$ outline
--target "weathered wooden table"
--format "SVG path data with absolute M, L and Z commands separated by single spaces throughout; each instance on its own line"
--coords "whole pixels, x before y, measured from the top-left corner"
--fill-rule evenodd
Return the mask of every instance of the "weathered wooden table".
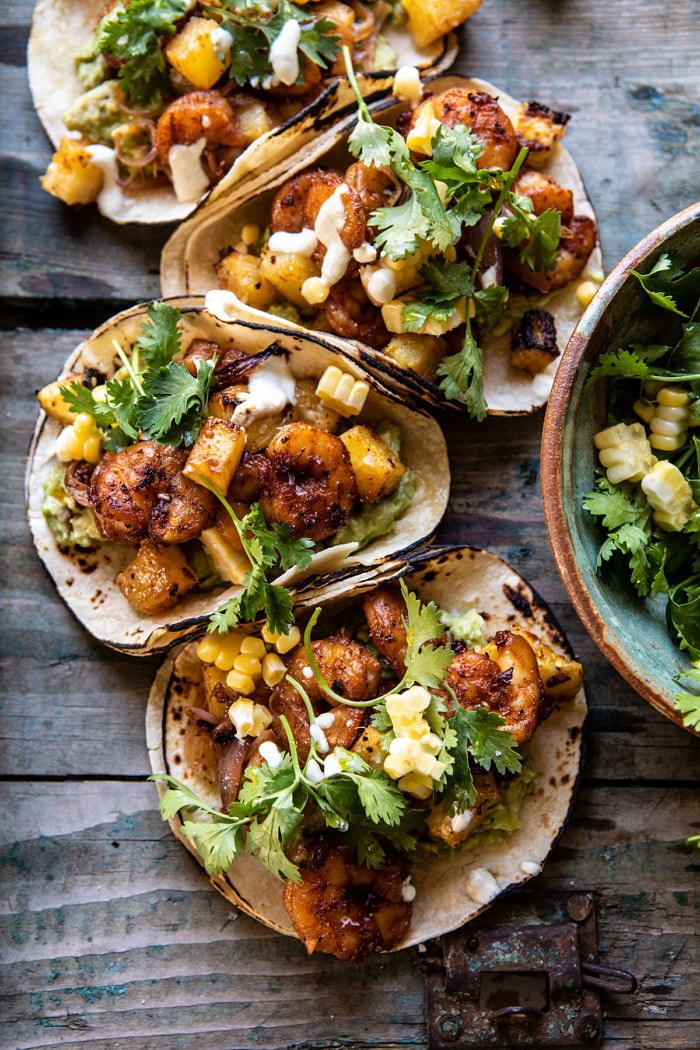
M 3 754 L 2 860 L 3 996 L 1 1047 L 216 1048 L 426 1046 L 418 953 L 409 950 L 353 968 L 324 956 L 307 959 L 300 945 L 233 914 L 157 816 L 155 788 L 145 780 L 144 706 L 155 664 L 121 658 L 94 643 L 59 602 L 33 551 L 25 521 L 22 494 L 24 459 L 35 414 L 34 389 L 53 377 L 84 330 L 130 302 L 158 294 L 158 255 L 167 230 L 113 227 L 91 211 L 74 215 L 39 190 L 37 180 L 51 152 L 31 108 L 24 64 L 31 0 L 2 0 L 2 230 L 5 317 L 2 516 Z M 664 720 L 633 693 L 600 656 L 576 619 L 554 568 L 539 502 L 540 415 L 478 426 L 446 419 L 453 469 L 452 500 L 439 538 L 487 546 L 510 560 L 552 603 L 586 666 L 591 715 L 586 773 L 572 822 L 535 887 L 598 891 L 601 961 L 625 966 L 640 977 L 636 996 L 606 1000 L 606 1047 L 700 1048 L 700 970 L 696 930 L 698 861 L 682 845 L 687 834 L 700 830 L 697 789 L 699 742 Z M 541 99 L 575 114 L 568 138 L 598 211 L 607 265 L 613 265 L 643 233 L 697 197 L 700 167 L 698 34 L 700 6 L 696 0 L 486 0 L 464 35 L 458 70 L 485 76 L 517 96 Z

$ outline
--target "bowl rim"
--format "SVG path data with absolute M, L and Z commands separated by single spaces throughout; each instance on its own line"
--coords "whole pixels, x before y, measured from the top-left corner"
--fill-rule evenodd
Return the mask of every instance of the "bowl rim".
M 556 564 L 567 592 L 582 623 L 599 649 L 613 666 L 634 688 L 641 696 L 663 715 L 687 731 L 700 736 L 700 732 L 683 725 L 683 716 L 664 694 L 644 679 L 623 659 L 615 645 L 609 641 L 604 623 L 591 598 L 577 564 L 565 515 L 562 482 L 562 460 L 563 426 L 573 384 L 591 337 L 608 307 L 629 279 L 631 269 L 637 269 L 673 235 L 700 221 L 700 202 L 696 202 L 671 217 L 640 240 L 611 271 L 578 322 L 563 353 L 554 381 L 545 414 L 541 446 L 541 462 L 548 465 L 541 478 L 545 521 Z

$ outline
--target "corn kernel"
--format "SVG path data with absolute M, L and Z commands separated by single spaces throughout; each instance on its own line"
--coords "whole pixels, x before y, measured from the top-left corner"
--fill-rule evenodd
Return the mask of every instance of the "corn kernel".
M 102 440 L 97 436 L 91 436 L 86 439 L 83 445 L 83 459 L 92 464 L 97 464 L 101 458 L 102 446 Z
M 433 782 L 431 778 L 414 772 L 405 775 L 399 779 L 398 784 L 399 789 L 421 800 L 428 799 L 433 792 Z
M 236 736 L 243 737 L 250 735 L 253 729 L 254 723 L 254 711 L 255 705 L 253 701 L 249 699 L 239 699 L 229 706 L 228 713 L 229 719 L 236 728 Z
M 352 375 L 344 372 L 336 366 L 332 365 L 326 368 L 317 385 L 316 394 L 324 404 L 345 417 L 358 414 L 362 411 L 369 393 L 369 387 L 367 383 L 361 380 L 356 380 Z
M 584 308 L 588 306 L 593 299 L 597 291 L 596 284 L 591 280 L 586 280 L 579 282 L 576 291 L 576 297 L 578 301 Z
M 688 406 L 689 398 L 685 389 L 681 387 L 674 387 L 666 386 L 658 390 L 656 398 L 659 404 L 663 406 L 680 408 Z
M 240 653 L 254 657 L 260 660 L 266 655 L 266 647 L 264 642 L 260 637 L 249 635 L 243 639 L 240 648 Z
M 106 384 L 94 387 L 92 392 L 93 400 L 101 403 L 106 402 L 107 398 L 107 393 Z
M 441 124 L 435 115 L 432 103 L 427 102 L 419 110 L 415 125 L 409 132 L 406 138 L 406 143 L 409 150 L 426 156 L 432 156 L 433 149 L 432 142 Z
M 241 653 L 235 658 L 233 666 L 234 670 L 250 677 L 255 680 L 261 676 L 262 670 L 261 661 L 253 656 Z
M 219 640 L 214 634 L 206 634 L 200 641 L 197 646 L 196 651 L 197 656 L 202 662 L 209 663 L 213 663 L 219 652 Z
M 249 696 L 253 694 L 255 690 L 255 683 L 252 678 L 248 675 L 236 670 L 231 670 L 227 676 L 226 681 L 227 686 L 243 696 Z
M 641 486 L 653 511 L 654 522 L 666 531 L 680 532 L 696 508 L 691 487 L 679 469 L 667 460 L 661 460 L 655 464 L 652 470 L 641 482 Z
M 277 654 L 269 653 L 263 658 L 262 665 L 262 676 L 264 681 L 270 688 L 274 688 L 284 677 L 286 673 L 286 666 Z
M 645 423 L 649 424 L 654 416 L 654 405 L 649 401 L 645 399 L 638 399 L 633 406 L 633 410 Z
M 299 628 L 294 625 L 287 634 L 278 636 L 274 644 L 277 651 L 280 655 L 284 655 L 289 652 L 299 644 L 301 639 L 301 634 Z
M 239 652 L 241 636 L 239 632 L 233 631 L 221 637 L 219 651 L 213 661 L 216 667 L 221 670 L 228 671 L 233 667 L 234 661 Z
M 330 289 L 329 285 L 320 276 L 312 276 L 305 280 L 301 288 L 301 293 L 304 299 L 311 305 L 319 305 L 325 302 L 328 296 Z
M 103 436 L 92 417 L 85 413 L 79 413 L 72 424 L 64 428 L 57 438 L 55 448 L 56 456 L 63 462 L 84 459 L 91 463 L 96 464 L 100 460 L 103 443 Z
M 597 433 L 594 437 L 594 442 L 599 451 L 599 459 L 611 484 L 618 484 L 623 481 L 640 481 L 653 467 L 653 458 L 649 441 L 641 423 L 628 424 L 620 423 Z
M 253 246 L 259 239 L 261 234 L 261 230 L 260 226 L 254 223 L 248 223 L 243 226 L 241 233 L 241 239 L 246 246 Z

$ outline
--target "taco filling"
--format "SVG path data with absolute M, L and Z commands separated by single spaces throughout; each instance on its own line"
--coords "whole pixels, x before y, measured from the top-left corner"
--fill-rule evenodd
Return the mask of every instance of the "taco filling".
M 67 133 L 41 182 L 46 190 L 69 204 L 88 204 L 103 195 L 135 194 L 169 185 L 180 202 L 195 202 L 219 181 L 249 144 L 309 105 L 324 90 L 324 79 L 343 72 L 340 46 L 350 48 L 357 68 L 366 71 L 396 68 L 398 56 L 383 31 L 406 23 L 417 46 L 426 46 L 465 19 L 478 4 L 471 0 L 455 5 L 436 1 L 426 13 L 410 2 L 322 0 L 301 6 L 286 0 L 213 0 L 209 3 L 177 0 L 111 0 L 102 9 L 89 45 L 75 55 L 75 70 L 86 91 L 70 105 L 62 117 Z
M 362 601 L 315 611 L 305 623 L 281 635 L 269 629 L 212 634 L 183 650 L 175 664 L 175 703 L 187 726 L 177 759 L 186 783 L 166 773 L 155 776 L 169 785 L 160 798 L 163 819 L 186 818 L 179 830 L 195 847 L 211 875 L 222 875 L 247 851 L 284 882 L 284 906 L 305 948 L 352 960 L 397 947 L 408 933 L 416 890 L 409 865 L 422 851 L 451 853 L 501 839 L 520 826 L 520 805 L 538 779 L 527 753 L 531 740 L 557 704 L 573 699 L 581 688 L 582 666 L 557 654 L 534 635 L 516 626 L 485 639 L 486 623 L 474 609 L 469 612 L 470 635 L 480 643 L 473 649 L 451 631 L 450 618 L 433 603 L 424 604 L 402 581 L 371 589 Z M 491 898 L 479 881 L 490 875 L 478 868 L 467 892 L 484 903 Z M 536 874 L 540 867 L 530 862 L 525 874 Z
M 46 413 L 62 425 L 54 446 L 58 465 L 46 477 L 43 513 L 60 547 L 88 547 L 105 540 L 135 549 L 136 557 L 117 577 L 118 588 L 137 613 L 151 615 L 174 606 L 188 591 L 237 584 L 244 589 L 218 612 L 229 628 L 241 620 L 254 620 L 262 610 L 279 630 L 291 622 L 291 598 L 286 590 L 267 582 L 274 571 L 307 570 L 316 551 L 342 543 L 357 551 L 380 535 L 389 535 L 418 492 L 418 474 L 401 461 L 402 427 L 371 408 L 370 384 L 333 364 L 316 374 L 294 375 L 288 356 L 277 343 L 252 356 L 229 342 L 225 347 L 204 338 L 186 340 L 182 311 L 164 303 L 153 303 L 133 347 L 113 341 L 121 367 L 110 377 L 90 368 L 41 389 L 37 397 Z
M 575 213 L 573 192 L 543 170 L 564 133 L 569 117 L 535 102 L 522 103 L 511 120 L 493 95 L 457 85 L 435 95 L 422 89 L 416 70 L 414 78 L 396 77 L 395 92 L 407 100 L 393 128 L 376 123 L 356 88 L 358 121 L 346 144 L 355 161 L 343 170 L 316 167 L 299 172 L 279 186 L 272 201 L 267 228 L 248 226 L 240 243 L 224 253 L 217 270 L 220 285 L 254 308 L 278 312 L 291 305 L 299 322 L 380 349 L 386 360 L 438 384 L 443 398 L 463 404 L 474 417 L 482 419 L 487 409 L 483 386 L 484 357 L 491 336 L 511 331 L 510 367 L 535 381 L 545 371 L 550 378 L 560 352 L 552 299 L 580 278 L 597 243 L 596 223 L 590 216 Z M 596 291 L 590 280 L 574 286 L 581 306 Z

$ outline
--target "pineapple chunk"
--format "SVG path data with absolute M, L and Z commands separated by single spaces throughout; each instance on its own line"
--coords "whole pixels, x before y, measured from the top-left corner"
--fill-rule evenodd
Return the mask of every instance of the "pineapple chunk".
M 202 531 L 200 539 L 216 570 L 221 577 L 235 584 L 242 584 L 244 577 L 251 567 L 248 559 L 244 552 L 233 547 L 233 545 L 227 542 L 218 528 L 216 526 Z
M 228 489 L 235 471 L 241 459 L 246 443 L 245 431 L 242 427 L 210 415 L 206 420 L 183 468 L 183 474 L 197 484 L 201 484 L 201 475 L 225 494 Z
M 382 748 L 382 738 L 380 733 L 373 727 L 367 725 L 363 730 L 351 750 L 362 758 L 371 766 L 378 769 L 383 769 L 384 754 Z
M 534 634 L 528 631 L 513 627 L 512 633 L 521 635 L 528 641 L 534 651 L 538 666 L 538 671 L 544 687 L 545 696 L 557 700 L 565 701 L 573 699 L 583 685 L 583 669 L 580 663 L 561 656 L 543 642 Z
M 223 671 L 211 664 L 204 664 L 202 668 L 204 692 L 208 711 L 215 716 L 223 720 L 226 716 L 228 708 L 235 699 L 235 695 L 226 687 L 227 671 Z
M 513 122 L 519 146 L 528 148 L 527 164 L 532 168 L 541 169 L 550 157 L 554 148 L 563 136 L 570 118 L 569 114 L 555 111 L 534 101 L 520 103 Z
M 186 23 L 184 27 L 165 47 L 165 55 L 168 62 L 187 80 L 198 89 L 209 90 L 221 77 L 230 63 L 230 53 L 224 58 L 220 51 L 218 54 L 211 34 L 220 28 L 216 20 L 197 17 L 192 17 Z
M 272 124 L 266 108 L 261 102 L 253 101 L 236 108 L 236 115 L 241 133 L 245 136 L 246 140 L 251 142 L 271 130 Z
M 402 0 L 402 4 L 408 15 L 409 28 L 416 44 L 419 48 L 428 46 L 444 34 L 454 29 L 468 19 L 480 6 L 482 0 Z
M 409 368 L 428 380 L 433 380 L 438 366 L 448 352 L 445 342 L 438 336 L 426 335 L 418 333 L 403 333 L 393 336 L 388 345 L 384 349 L 383 353 L 391 358 L 404 367 Z
M 297 253 L 272 252 L 267 245 L 261 255 L 260 274 L 272 284 L 284 298 L 299 308 L 309 310 L 309 303 L 302 293 L 302 286 L 308 278 L 320 276 L 320 268 L 311 257 Z
M 219 287 L 232 292 L 244 303 L 260 310 L 264 310 L 274 302 L 278 295 L 277 289 L 261 273 L 261 260 L 257 256 L 244 254 L 234 250 L 222 259 L 217 266 L 217 271 Z
M 443 801 L 434 805 L 427 819 L 428 830 L 432 838 L 442 840 L 450 847 L 456 848 L 475 830 L 499 798 L 499 792 L 492 773 L 478 773 L 474 773 L 474 784 L 477 790 L 477 797 L 472 807 L 461 814 L 451 817 L 446 814 Z
M 80 381 L 82 377 L 76 374 L 72 374 L 60 380 L 55 381 L 42 388 L 36 395 L 42 408 L 47 415 L 65 426 L 75 423 L 76 415 L 70 408 L 63 398 L 62 390 L 74 381 Z
M 396 489 L 406 469 L 385 441 L 367 426 L 359 425 L 341 434 L 341 440 L 348 450 L 356 480 L 359 498 L 364 502 L 375 503 L 389 495 Z
M 182 551 L 176 546 L 159 546 L 146 539 L 141 545 L 135 559 L 116 578 L 117 585 L 126 599 L 138 613 L 145 615 L 155 614 L 171 607 L 198 582 L 197 576 L 190 567 Z
M 46 171 L 40 180 L 43 189 L 69 205 L 85 205 L 95 201 L 103 187 L 104 176 L 101 168 L 93 160 L 88 147 L 76 139 L 63 138 Z

